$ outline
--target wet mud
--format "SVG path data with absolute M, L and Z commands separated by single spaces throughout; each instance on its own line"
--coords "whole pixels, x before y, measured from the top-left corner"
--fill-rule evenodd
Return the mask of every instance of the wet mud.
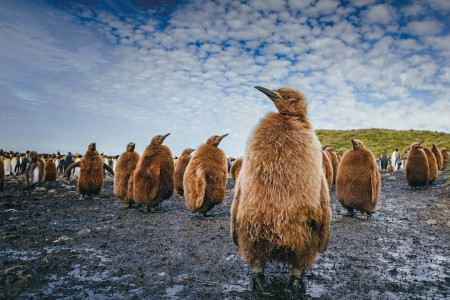
M 230 179 L 225 202 L 212 210 L 209 218 L 202 219 L 186 210 L 183 198 L 176 195 L 164 202 L 157 212 L 149 214 L 145 207 L 127 209 L 113 194 L 112 178 L 106 177 L 105 189 L 100 196 L 79 201 L 75 181 L 46 182 L 29 189 L 25 188 L 21 177 L 7 179 L 5 194 L 0 199 L 0 299 L 7 299 L 144 299 L 276 299 L 423 299 L 450 299 L 450 186 L 441 175 L 433 186 L 420 190 L 409 190 L 400 171 L 393 176 L 382 175 L 382 190 L 378 210 L 368 219 L 341 216 L 344 211 L 336 201 L 334 189 L 330 192 L 333 217 L 328 251 L 319 256 L 315 266 L 304 274 L 305 288 L 294 292 L 288 289 L 290 267 L 282 264 L 270 264 L 266 267 L 267 291 L 254 295 L 251 290 L 249 267 L 242 261 L 237 248 L 229 237 L 229 211 L 234 191 L 234 182 Z

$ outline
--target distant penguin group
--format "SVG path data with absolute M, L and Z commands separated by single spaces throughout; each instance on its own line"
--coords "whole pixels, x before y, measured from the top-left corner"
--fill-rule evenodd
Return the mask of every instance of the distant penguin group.
M 322 166 L 322 147 L 307 117 L 306 101 L 303 94 L 290 88 L 271 90 L 261 87 L 255 87 L 273 101 L 278 111 L 267 114 L 253 130 L 248 140 L 242 167 L 235 188 L 235 194 L 231 209 L 231 218 L 230 222 L 232 239 L 238 247 L 243 258 L 251 265 L 253 290 L 265 290 L 264 267 L 267 262 L 276 261 L 289 264 L 292 268 L 290 284 L 293 289 L 301 287 L 303 272 L 312 266 L 318 253 L 326 250 L 329 237 L 331 215 L 328 185 Z

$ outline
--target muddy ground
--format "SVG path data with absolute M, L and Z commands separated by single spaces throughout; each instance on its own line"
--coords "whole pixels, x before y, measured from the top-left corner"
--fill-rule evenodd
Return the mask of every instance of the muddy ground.
M 5 196 L 0 198 L 0 298 L 34 299 L 38 298 L 77 299 L 250 299 L 254 298 L 335 299 L 450 299 L 450 186 L 442 174 L 434 185 L 422 190 L 412 191 L 406 186 L 402 175 L 399 171 L 393 178 L 382 174 L 382 192 L 379 206 L 374 216 L 366 220 L 340 216 L 341 209 L 335 198 L 335 192 L 331 190 L 331 203 L 333 214 L 330 242 L 327 252 L 319 256 L 316 265 L 305 273 L 306 288 L 305 292 L 293 293 L 287 289 L 290 268 L 282 264 L 271 264 L 265 269 L 269 287 L 266 293 L 256 295 L 251 292 L 249 267 L 242 261 L 237 249 L 229 238 L 229 210 L 233 195 L 233 182 L 228 182 L 228 191 L 224 204 L 213 208 L 210 219 L 201 219 L 186 210 L 183 199 L 176 195 L 163 203 L 159 213 L 148 214 L 144 208 L 127 209 L 113 194 L 112 178 L 106 178 L 105 189 L 99 197 L 88 200 L 79 200 L 76 191 L 76 182 L 60 180 L 41 184 L 32 189 L 25 189 L 21 178 L 8 178 Z

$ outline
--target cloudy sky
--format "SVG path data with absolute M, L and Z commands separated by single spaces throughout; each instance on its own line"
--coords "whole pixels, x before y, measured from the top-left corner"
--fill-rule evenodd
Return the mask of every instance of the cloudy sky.
M 148 0 L 73 0 L 2 0 L 0 12 L 0 148 L 21 151 L 28 149 L 44 152 L 68 151 L 84 153 L 89 143 L 96 140 L 99 152 L 120 154 L 130 140 L 137 143 L 137 150 L 141 153 L 154 135 L 172 133 L 165 141 L 177 157 L 185 147 L 196 147 L 212 135 L 229 133 L 220 146 L 229 157 L 243 155 L 249 133 L 261 117 L 275 108 L 271 101 L 253 87 L 258 85 L 273 89 L 285 86 L 301 90 L 307 96 L 310 119 L 315 129 L 390 128 L 395 129 L 421 129 L 450 132 L 450 0 L 407 0 L 403 1 L 351 0 L 344 1 L 312 0 L 237 1 L 231 0 Z

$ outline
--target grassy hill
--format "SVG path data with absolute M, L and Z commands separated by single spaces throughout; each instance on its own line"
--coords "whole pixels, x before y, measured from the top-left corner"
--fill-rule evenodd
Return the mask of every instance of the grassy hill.
M 315 131 L 323 145 L 328 145 L 333 148 L 341 155 L 347 150 L 351 148 L 351 139 L 356 138 L 360 140 L 364 143 L 365 147 L 370 149 L 378 158 L 385 149 L 386 149 L 390 156 L 397 147 L 401 155 L 404 155 L 412 143 L 418 141 L 423 141 L 425 146 L 431 147 L 432 143 L 436 143 L 439 149 L 446 147 L 448 150 L 450 147 L 450 134 L 448 133 L 428 131 L 410 130 L 373 129 L 341 130 L 324 130 L 320 129 Z

